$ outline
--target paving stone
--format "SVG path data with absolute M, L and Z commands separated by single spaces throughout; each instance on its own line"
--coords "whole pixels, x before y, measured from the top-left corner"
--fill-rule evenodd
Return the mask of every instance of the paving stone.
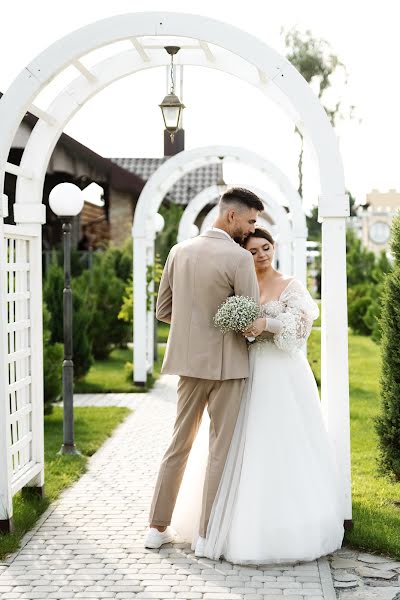
M 369 588 L 365 587 L 357 590 L 352 590 L 343 592 L 340 596 L 340 600 L 398 600 L 399 587 L 381 587 Z
M 360 553 L 357 558 L 360 561 L 368 563 L 376 563 L 374 564 L 390 562 L 390 559 L 386 559 L 388 558 L 382 556 L 365 553 Z
M 332 561 L 331 566 L 335 569 L 342 569 L 353 568 L 357 567 L 360 563 L 356 560 L 354 559 L 338 558 L 334 558 Z
M 340 571 L 334 570 L 333 575 L 334 582 L 346 582 L 355 581 L 359 578 L 358 577 L 356 573 L 349 573 L 345 571 Z
M 363 577 L 369 577 L 389 580 L 397 577 L 397 573 L 394 571 L 384 571 L 367 567 L 358 567 L 357 572 Z
M 334 583 L 334 587 L 340 589 L 355 588 L 359 586 L 359 581 L 357 580 L 351 580 L 349 581 L 335 581 Z

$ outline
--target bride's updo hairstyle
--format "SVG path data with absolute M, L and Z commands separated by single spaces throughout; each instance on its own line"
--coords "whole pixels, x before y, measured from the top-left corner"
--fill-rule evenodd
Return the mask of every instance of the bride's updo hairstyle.
M 241 245 L 245 248 L 246 248 L 248 241 L 252 238 L 263 238 L 269 242 L 270 244 L 275 245 L 275 242 L 273 238 L 269 232 L 265 229 L 261 227 L 257 226 L 254 233 L 250 233 L 243 241 Z

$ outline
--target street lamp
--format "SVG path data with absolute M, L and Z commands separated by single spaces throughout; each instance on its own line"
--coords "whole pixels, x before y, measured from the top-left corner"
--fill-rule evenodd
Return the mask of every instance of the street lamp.
M 62 221 L 62 226 L 64 245 L 64 275 L 63 308 L 64 355 L 63 368 L 63 442 L 59 454 L 75 455 L 80 453 L 75 446 L 74 439 L 73 396 L 73 342 L 72 325 L 73 317 L 71 281 L 71 234 L 73 217 L 81 212 L 84 202 L 81 190 L 76 185 L 69 183 L 61 183 L 52 189 L 49 196 L 49 203 L 52 210 Z
M 178 46 L 166 46 L 165 49 L 171 57 L 171 71 L 170 69 L 171 85 L 170 92 L 164 98 L 161 104 L 159 105 L 161 109 L 164 121 L 165 127 L 169 132 L 172 144 L 174 141 L 174 137 L 180 126 L 182 111 L 185 107 L 178 97 L 175 93 L 174 68 L 173 57 L 180 49 Z

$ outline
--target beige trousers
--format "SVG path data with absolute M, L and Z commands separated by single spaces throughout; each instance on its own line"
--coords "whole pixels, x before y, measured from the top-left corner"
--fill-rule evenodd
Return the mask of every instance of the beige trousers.
M 150 525 L 166 526 L 170 524 L 177 497 L 192 444 L 197 434 L 205 406 L 207 405 L 210 418 L 209 453 L 203 493 L 200 535 L 205 537 L 212 507 L 224 466 L 238 415 L 245 379 L 236 379 L 217 381 L 186 377 L 179 377 L 177 412 L 172 439 L 162 461 L 156 485 L 150 512 Z

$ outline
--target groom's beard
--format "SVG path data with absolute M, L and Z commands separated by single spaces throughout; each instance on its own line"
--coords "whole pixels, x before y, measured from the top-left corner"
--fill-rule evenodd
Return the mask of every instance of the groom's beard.
M 245 236 L 233 236 L 233 239 L 237 244 L 242 245 L 244 237 Z

